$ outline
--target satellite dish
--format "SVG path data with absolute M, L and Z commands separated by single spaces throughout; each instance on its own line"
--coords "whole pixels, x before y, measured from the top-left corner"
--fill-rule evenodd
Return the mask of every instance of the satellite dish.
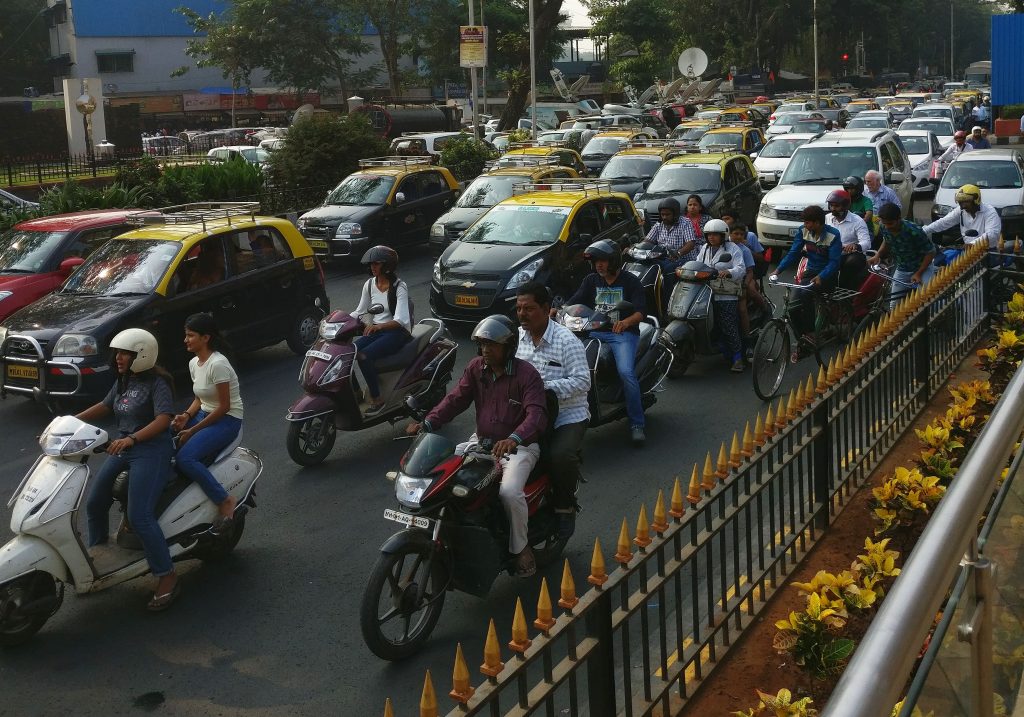
M 687 80 L 687 78 L 681 77 L 672 82 L 672 83 L 661 92 L 662 100 L 667 101 L 672 99 Z
M 571 95 L 569 90 L 566 85 L 563 73 L 557 69 L 551 69 L 550 73 L 556 89 L 562 98 L 566 101 L 571 101 Z
M 294 124 L 303 119 L 310 117 L 315 113 L 314 105 L 306 103 L 298 107 L 293 115 L 291 124 Z
M 581 75 L 569 88 L 569 92 L 574 95 L 584 87 L 588 83 L 590 79 L 590 75 Z
M 636 106 L 641 109 L 653 95 L 654 96 L 658 91 L 658 85 L 652 85 L 640 95 L 636 102 Z
M 693 80 L 678 94 L 679 100 L 677 100 L 681 103 L 687 102 L 699 89 L 700 83 L 698 80 Z
M 684 77 L 698 77 L 708 68 L 708 58 L 705 52 L 701 48 L 692 47 L 685 50 L 679 55 L 678 61 L 678 68 Z

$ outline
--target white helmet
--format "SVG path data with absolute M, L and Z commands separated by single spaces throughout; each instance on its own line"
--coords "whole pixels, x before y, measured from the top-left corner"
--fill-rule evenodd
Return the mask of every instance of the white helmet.
M 704 234 L 711 233 L 719 233 L 726 237 L 728 236 L 730 231 L 726 222 L 720 219 L 711 219 L 704 225 L 703 230 Z
M 140 373 L 148 370 L 156 366 L 158 354 L 158 344 L 156 338 L 148 331 L 137 328 L 129 328 L 118 333 L 110 342 L 110 348 L 136 353 L 136 357 L 130 365 L 130 370 L 135 373 Z

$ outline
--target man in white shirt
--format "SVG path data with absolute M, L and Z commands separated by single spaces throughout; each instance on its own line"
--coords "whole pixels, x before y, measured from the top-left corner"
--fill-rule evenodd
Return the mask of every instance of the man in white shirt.
M 539 282 L 529 282 L 517 290 L 516 311 L 521 327 L 516 357 L 534 366 L 541 375 L 546 392 L 553 392 L 557 398 L 557 416 L 549 416 L 549 425 L 554 427 L 546 453 L 551 470 L 553 507 L 558 517 L 558 537 L 567 539 L 574 532 L 576 509 L 575 492 L 580 480 L 581 445 L 589 420 L 588 394 L 591 384 L 591 375 L 583 344 L 571 331 L 550 319 L 551 297 L 547 288 Z M 549 415 L 552 409 L 549 394 Z
M 847 254 L 859 250 L 866 252 L 871 249 L 871 236 L 866 223 L 860 216 L 849 211 L 852 200 L 850 194 L 844 190 L 834 190 L 827 197 L 829 213 L 826 217 L 826 224 L 834 227 L 839 230 L 843 246 L 843 253 Z
M 930 237 L 934 234 L 958 226 L 960 235 L 964 238 L 964 243 L 971 244 L 986 241 L 990 247 L 996 246 L 1002 229 L 1000 216 L 992 205 L 982 203 L 980 190 L 976 185 L 966 184 L 959 189 L 955 197 L 958 206 L 941 218 L 922 227 L 925 233 Z M 967 237 L 966 233 L 971 230 L 977 231 L 977 236 Z
M 944 152 L 939 158 L 941 171 L 944 172 L 951 162 L 957 158 L 961 153 L 973 150 L 973 146 L 966 143 L 966 134 L 962 129 L 954 133 L 954 141 Z

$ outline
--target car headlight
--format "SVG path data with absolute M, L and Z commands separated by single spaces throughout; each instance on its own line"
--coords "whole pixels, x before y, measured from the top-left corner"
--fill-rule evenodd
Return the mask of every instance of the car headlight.
M 759 208 L 758 213 L 761 216 L 771 219 L 778 219 L 778 214 L 776 209 L 766 203 L 762 203 Z
M 926 159 L 917 165 L 913 166 L 912 171 L 923 171 L 930 168 L 932 160 L 930 159 Z
M 335 235 L 336 238 L 343 238 L 353 236 L 360 236 L 362 233 L 362 229 L 359 223 L 346 222 L 338 225 Z
M 441 283 L 442 279 L 441 264 L 440 260 L 437 260 L 434 264 L 432 272 L 432 278 L 435 283 Z
M 643 195 L 642 191 L 636 193 L 633 197 L 633 201 L 634 203 L 638 202 L 642 199 Z
M 397 500 L 404 506 L 412 508 L 418 508 L 423 495 L 430 486 L 433 481 L 429 478 L 414 478 L 400 473 L 396 481 L 395 491 Z
M 999 213 L 1003 217 L 1017 217 L 1024 216 L 1024 206 L 1020 205 L 1010 205 L 1002 208 Z
M 954 208 L 948 205 L 934 204 L 932 210 L 932 217 L 941 217 L 947 214 Z
M 12 295 L 13 292 L 9 291 L 0 291 L 0 301 L 1 301 L 7 298 Z
M 446 233 L 445 226 L 441 223 L 436 223 L 431 226 L 430 235 L 432 237 L 436 237 L 441 238 L 445 237 Z
M 534 279 L 537 272 L 543 265 L 544 259 L 537 259 L 522 267 L 515 273 L 507 284 L 506 289 L 516 289 Z
M 98 347 L 96 339 L 92 335 L 76 334 L 65 334 L 56 343 L 53 350 L 53 356 L 68 356 L 79 357 L 94 356 L 98 354 Z
M 297 229 L 301 232 L 305 230 L 306 226 L 306 221 L 303 217 L 297 220 L 296 225 Z
M 6 327 L 0 326 L 0 345 L 2 345 L 5 340 L 8 333 L 8 329 Z

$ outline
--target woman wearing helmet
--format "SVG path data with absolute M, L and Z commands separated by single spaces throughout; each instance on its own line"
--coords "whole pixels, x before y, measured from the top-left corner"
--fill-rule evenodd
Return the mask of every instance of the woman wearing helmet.
M 379 304 L 384 307 L 384 312 L 368 316 L 369 323 L 364 329 L 363 335 L 354 341 L 358 351 L 357 359 L 367 386 L 369 407 L 363 412 L 368 416 L 381 412 L 385 405 L 380 396 L 379 378 L 374 361 L 398 352 L 411 339 L 412 315 L 407 284 L 397 277 L 398 254 L 389 247 L 381 245 L 369 248 L 360 261 L 364 265 L 369 265 L 372 276 L 363 285 L 359 303 L 353 312 L 356 317 L 367 313 L 371 306 Z
M 169 374 L 157 365 L 158 345 L 153 335 L 143 329 L 127 329 L 117 334 L 109 344 L 113 352 L 112 363 L 117 379 L 105 398 L 77 415 L 80 420 L 91 421 L 113 413 L 119 435 L 107 447 L 108 459 L 96 474 L 87 500 L 88 540 L 90 547 L 106 544 L 109 538 L 109 509 L 113 502 L 112 490 L 116 476 L 123 471 L 131 469 L 127 515 L 134 531 L 141 541 L 151 573 L 158 578 L 157 586 L 147 606 L 152 612 L 167 609 L 180 592 L 180 585 L 172 564 L 167 544 L 155 514 L 156 504 L 170 476 L 170 464 L 173 448 L 169 427 L 174 414 Z
M 433 431 L 450 422 L 472 404 L 476 406 L 476 429 L 467 442 L 458 445 L 455 451 L 463 453 L 473 444 L 485 439 L 493 441 L 492 455 L 504 463 L 499 494 L 509 522 L 509 552 L 514 557 L 516 577 L 528 577 L 536 572 L 535 560 L 528 539 L 528 508 L 523 488 L 540 455 L 539 441 L 547 425 L 547 413 L 543 379 L 531 363 L 515 357 L 520 329 L 505 315 L 492 315 L 479 322 L 472 332 L 472 339 L 478 344 L 480 355 L 471 359 L 458 383 L 427 416 L 421 424 L 409 423 L 407 433 L 414 434 L 421 429 Z
M 922 227 L 925 233 L 930 237 L 934 234 L 955 228 L 966 244 L 972 244 L 986 240 L 990 248 L 997 245 L 1002 229 L 1000 216 L 993 205 L 982 203 L 980 188 L 972 184 L 964 184 L 955 195 L 957 206 L 941 218 Z M 975 234 L 968 235 L 969 230 L 974 230 Z
M 697 260 L 718 270 L 719 278 L 731 280 L 739 285 L 746 272 L 742 249 L 729 240 L 729 228 L 725 221 L 713 218 L 704 225 L 704 236 L 707 243 L 699 252 Z M 715 291 L 714 296 L 716 321 L 721 328 L 726 350 L 726 358 L 731 361 L 731 371 L 739 373 L 745 370 L 743 358 L 738 304 L 740 292 L 730 293 Z

